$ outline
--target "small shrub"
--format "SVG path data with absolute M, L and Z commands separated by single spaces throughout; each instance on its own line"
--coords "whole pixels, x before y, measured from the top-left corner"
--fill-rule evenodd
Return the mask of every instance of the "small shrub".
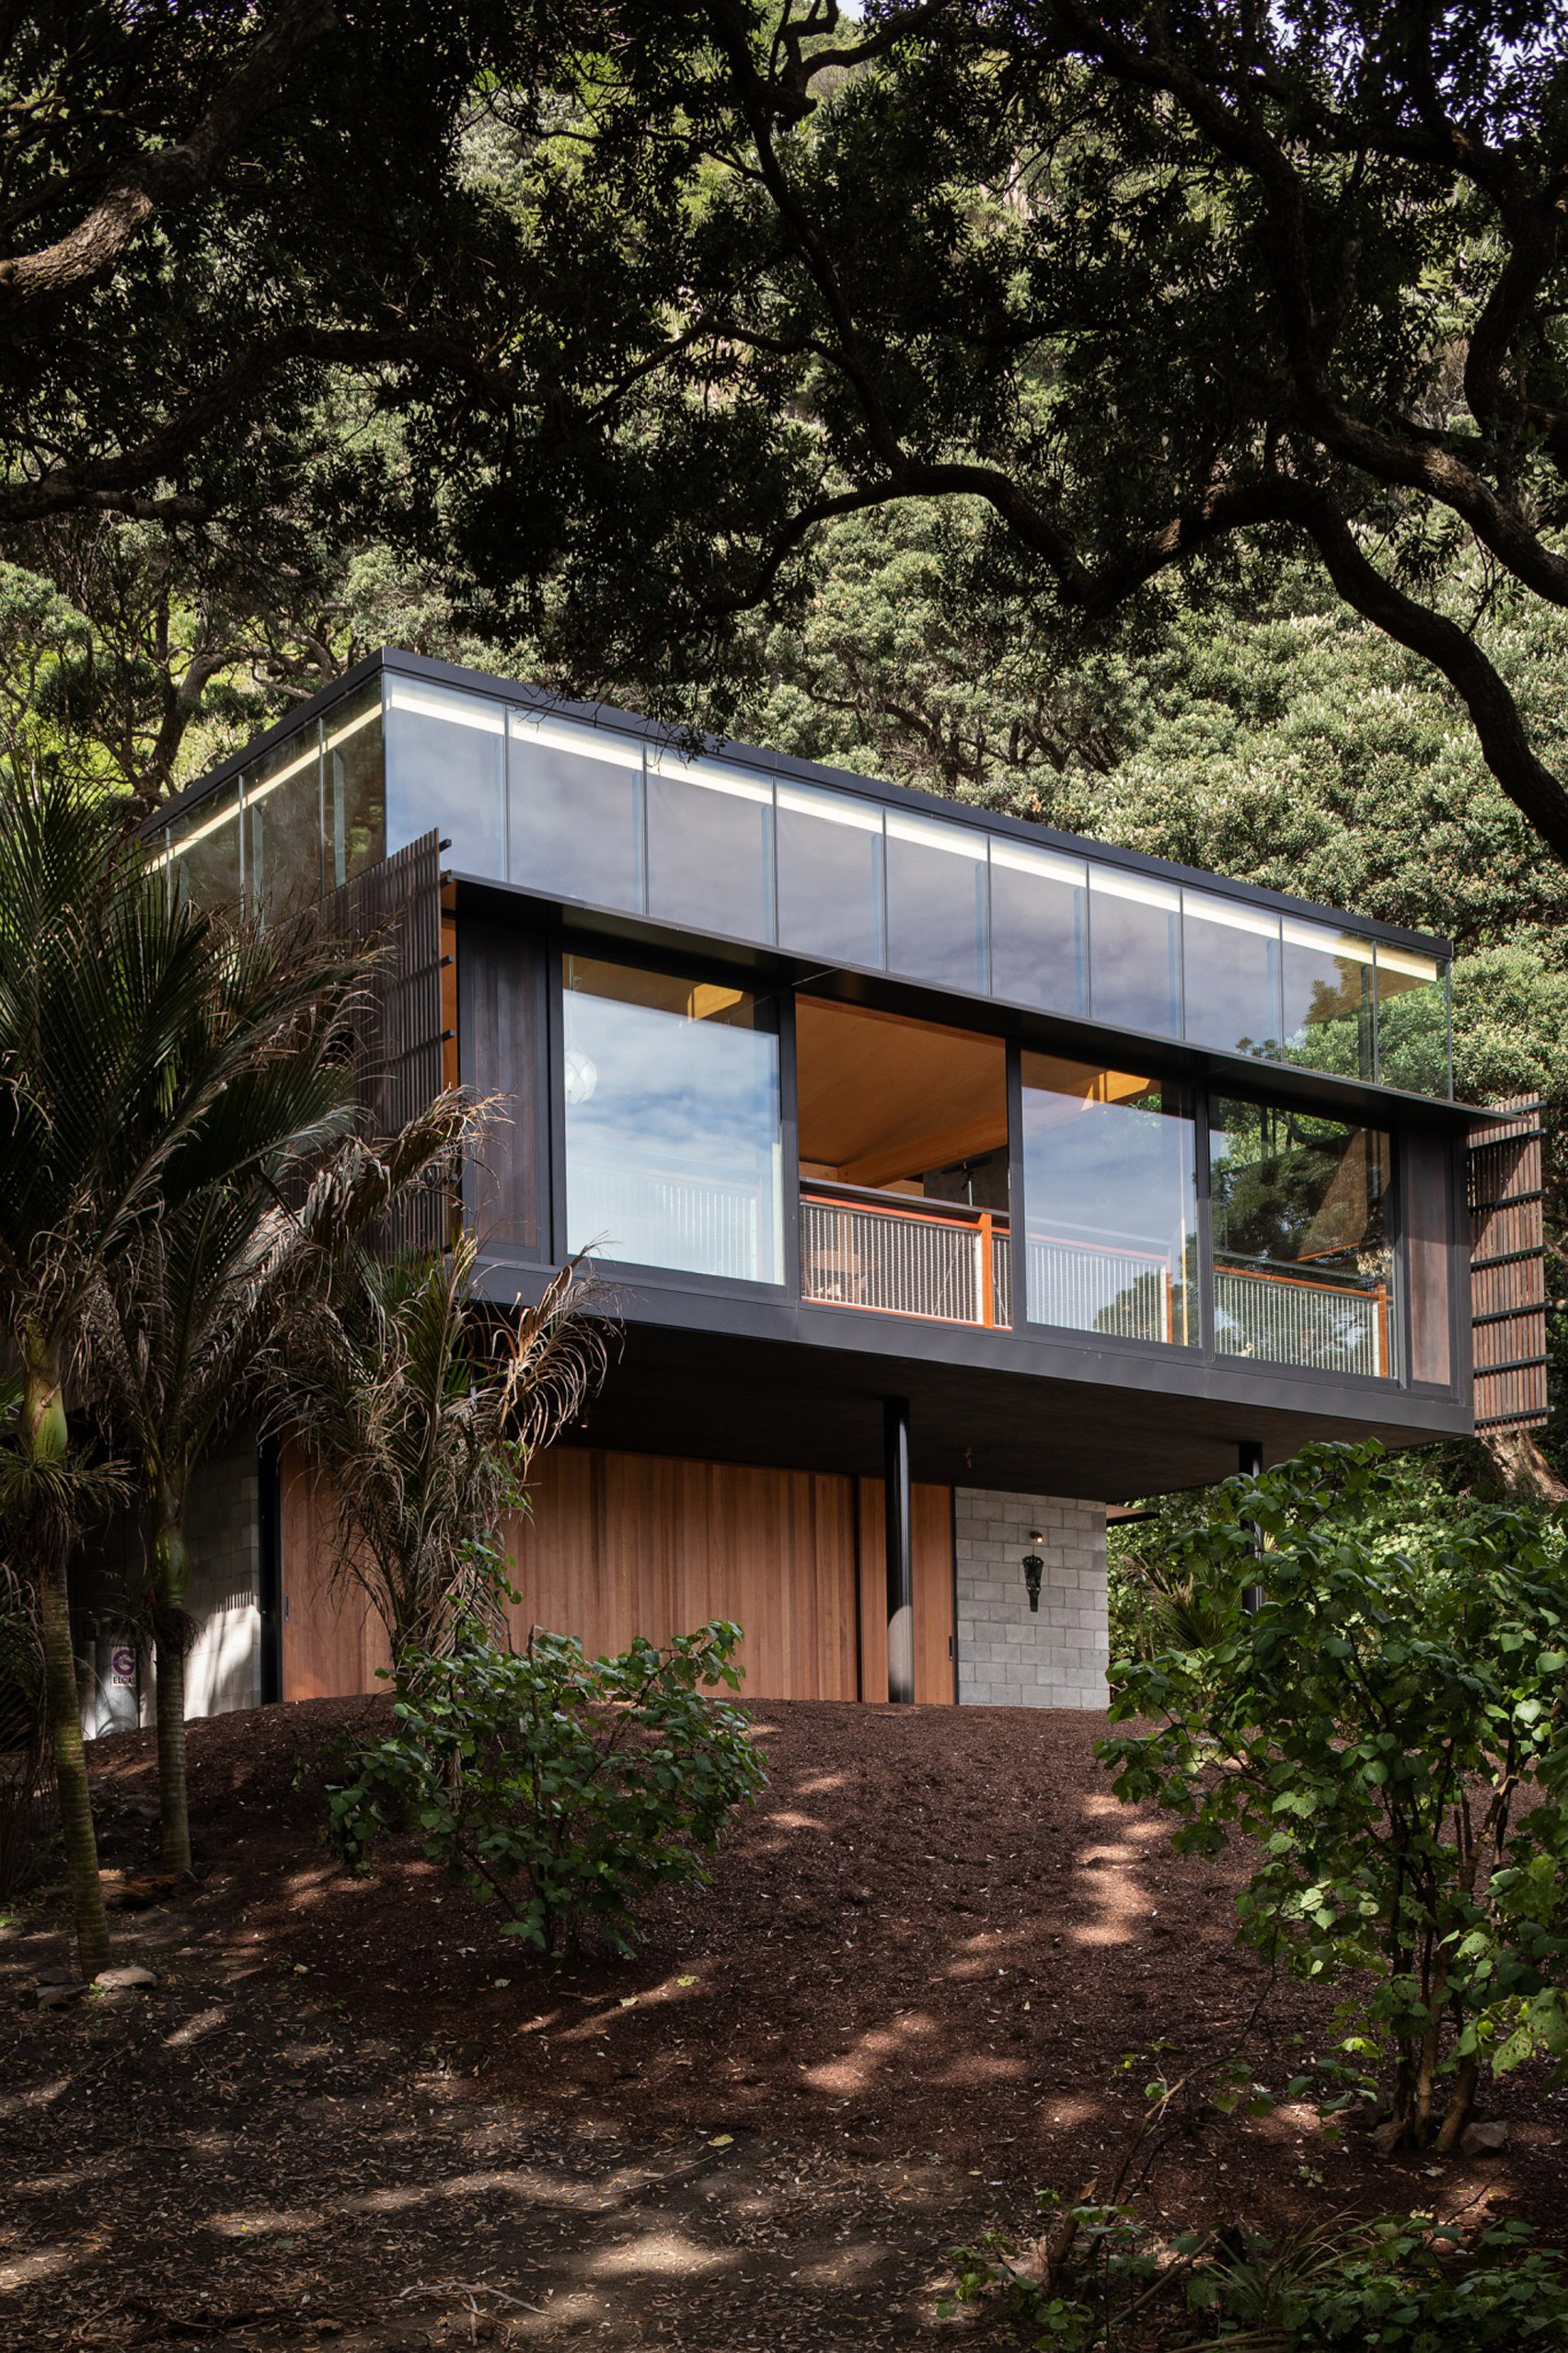
M 703 1863 L 736 1805 L 754 1795 L 766 1779 L 742 1710 L 703 1693 L 739 1687 L 738 1626 L 719 1620 L 661 1648 L 640 1637 L 623 1655 L 589 1661 L 575 1639 L 536 1631 L 522 1654 L 497 1648 L 478 1628 L 464 1628 L 449 1655 L 400 1658 L 393 1734 L 347 1749 L 328 1788 L 329 1838 L 348 1863 L 362 1864 L 378 1841 L 411 1828 L 422 1836 L 426 1855 L 480 1897 L 498 1901 L 509 1914 L 502 1932 L 556 1956 L 575 1944 L 588 1922 L 618 1952 L 633 1947 L 638 1899 L 660 1884 L 707 1880 Z
M 1177 1850 L 1214 1855 L 1239 1834 L 1257 1841 L 1263 1857 L 1238 1900 L 1243 1940 L 1344 1995 L 1351 2050 L 1388 2068 L 1392 2143 L 1455 2149 L 1485 2074 L 1539 2054 L 1568 2063 L 1568 1583 L 1560 1526 L 1510 1510 L 1472 1510 L 1452 1529 L 1434 1526 L 1408 1553 L 1389 1549 L 1382 1525 L 1389 1476 L 1372 1447 L 1316 1447 L 1262 1478 L 1228 1481 L 1165 1563 L 1171 1603 L 1149 1616 L 1146 1648 L 1114 1665 L 1113 1718 L 1142 1722 L 1101 1745 L 1123 1799 L 1155 1798 L 1178 1817 Z M 1249 1614 L 1243 1590 L 1262 1581 L 1263 1606 Z
M 1459 2229 L 1418 2213 L 1353 2224 L 1342 2220 L 1276 2241 L 1251 2232 L 1154 2234 L 1127 2209 L 1081 2207 L 1066 2218 L 1078 2225 L 1072 2259 L 1042 2280 L 1038 2256 L 993 2231 L 975 2245 L 951 2250 L 954 2283 L 942 2313 L 961 2304 L 1000 2303 L 1021 2341 L 1040 2353 L 1124 2353 L 1157 2343 L 1170 2353 L 1221 2353 L 1228 2345 L 1269 2353 L 1520 2353 L 1568 2343 L 1568 2272 L 1560 2256 L 1530 2247 L 1528 2225 L 1511 2220 L 1488 2226 L 1467 2243 Z

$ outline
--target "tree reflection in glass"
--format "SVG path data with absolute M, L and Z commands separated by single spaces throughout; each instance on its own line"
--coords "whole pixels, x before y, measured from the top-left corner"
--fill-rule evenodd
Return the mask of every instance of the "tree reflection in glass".
M 1216 1346 L 1222 1352 L 1332 1370 L 1387 1377 L 1395 1372 L 1394 1261 L 1391 1241 L 1391 1156 L 1389 1134 L 1275 1104 L 1216 1100 L 1210 1109 L 1210 1180 L 1214 1240 Z

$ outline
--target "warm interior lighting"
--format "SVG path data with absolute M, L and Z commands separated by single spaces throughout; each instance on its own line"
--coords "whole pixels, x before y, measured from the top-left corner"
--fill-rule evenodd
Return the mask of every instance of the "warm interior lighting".
M 914 1022 L 870 1009 L 802 998 L 797 1002 L 798 1114 L 802 1175 L 826 1181 L 917 1196 L 935 1190 L 925 1183 L 928 1174 L 1007 1152 L 1005 1049 L 1000 1041 L 943 1025 Z

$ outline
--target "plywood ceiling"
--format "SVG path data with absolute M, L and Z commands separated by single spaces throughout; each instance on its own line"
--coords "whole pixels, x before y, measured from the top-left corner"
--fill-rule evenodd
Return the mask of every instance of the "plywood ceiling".
M 876 1186 L 1004 1148 L 1007 1140 L 1005 1048 L 1000 1041 L 935 1024 L 913 1023 L 891 1015 L 801 998 L 797 1004 L 799 1149 L 801 1160 L 833 1168 L 844 1182 Z

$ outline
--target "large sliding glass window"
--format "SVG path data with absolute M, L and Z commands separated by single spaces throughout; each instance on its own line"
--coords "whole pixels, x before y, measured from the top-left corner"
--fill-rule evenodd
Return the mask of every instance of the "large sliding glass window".
M 648 762 L 648 908 L 651 915 L 699 930 L 758 940 L 772 940 L 772 784 L 767 778 L 710 760 L 684 761 L 672 753 L 651 753 Z
M 1220 1352 L 1342 1372 L 1389 1377 L 1395 1374 L 1394 1263 L 1390 1232 L 1390 1141 L 1386 1132 L 1306 1113 L 1284 1105 L 1217 1100 L 1211 1104 L 1210 1179 L 1213 1217 L 1216 1346 Z
M 994 838 L 991 844 L 992 990 L 997 996 L 1044 1009 L 1081 1015 L 1088 1011 L 1087 872 L 1085 861 L 1009 839 Z
M 1196 1305 L 1196 1207 L 1193 1124 L 1184 1093 L 1161 1079 L 1026 1052 L 1022 1057 L 1023 1152 L 1027 1224 L 1027 1302 L 1031 1321 L 1147 1341 L 1195 1345 L 1200 1338 Z
M 777 788 L 777 844 L 779 940 L 790 948 L 847 963 L 877 966 L 882 963 L 882 813 L 877 805 L 849 795 L 780 782 Z
M 513 711 L 510 727 L 510 881 L 528 888 L 610 907 L 636 911 L 643 905 L 642 847 L 642 751 L 640 742 L 528 712 Z
M 1181 892 L 1174 884 L 1113 869 L 1090 868 L 1091 1010 L 1094 1021 L 1165 1036 L 1180 1036 L 1182 1027 L 1180 952 Z
M 447 857 L 455 871 L 499 878 L 504 874 L 505 709 L 502 704 L 470 694 L 395 678 L 386 704 L 386 843 L 393 851 L 434 827 L 451 845 Z
M 731 986 L 568 953 L 564 960 L 566 1188 L 569 1249 L 596 1251 L 610 1259 L 773 1285 L 783 1279 L 779 1067 L 777 1029 L 766 1003 Z
M 891 970 L 967 991 L 983 991 L 987 987 L 986 920 L 987 855 L 984 834 L 891 809 L 886 813 L 888 963 Z

